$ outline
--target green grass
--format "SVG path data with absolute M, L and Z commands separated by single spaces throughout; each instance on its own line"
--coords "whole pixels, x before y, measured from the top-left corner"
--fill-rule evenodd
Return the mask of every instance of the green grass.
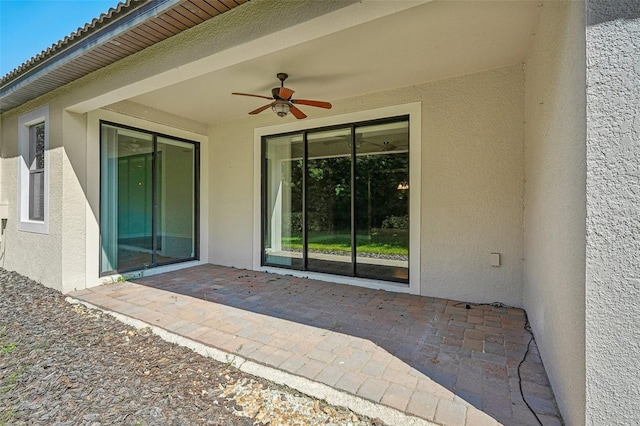
M 12 386 L 16 384 L 18 379 L 20 375 L 20 373 L 16 372 L 17 373 L 13 373 L 8 376 L 7 377 L 7 385 Z
M 16 349 L 17 346 L 16 343 L 10 342 L 11 343 L 4 344 L 0 346 L 0 354 L 8 354 L 12 352 Z
M 12 421 L 15 415 L 15 413 L 13 409 L 7 408 L 5 409 L 0 410 L 0 426 L 5 426 L 11 424 Z
M 360 233 L 356 235 L 357 249 L 358 253 L 393 255 L 408 255 L 408 235 L 398 232 L 396 236 L 391 233 L 380 234 L 376 233 L 369 234 L 365 233 Z M 351 235 L 342 233 L 309 233 L 308 238 L 308 246 L 309 250 L 340 252 L 351 252 Z M 283 249 L 287 249 L 302 250 L 302 237 L 286 237 L 282 239 Z
M 5 377 L 5 379 L 1 382 L 0 383 L 0 394 L 5 394 L 9 392 L 16 384 L 21 373 L 17 372 L 9 375 Z

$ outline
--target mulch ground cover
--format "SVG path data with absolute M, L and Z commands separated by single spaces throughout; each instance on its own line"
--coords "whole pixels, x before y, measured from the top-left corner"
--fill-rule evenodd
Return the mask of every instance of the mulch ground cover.
M 290 389 L 244 373 L 230 366 L 199 355 L 186 348 L 166 342 L 146 329 L 135 329 L 102 312 L 66 302 L 64 295 L 17 274 L 0 269 L 0 425 L 96 425 L 117 424 L 140 425 L 358 425 L 383 425 L 380 421 L 356 415 L 344 408 L 333 406 Z

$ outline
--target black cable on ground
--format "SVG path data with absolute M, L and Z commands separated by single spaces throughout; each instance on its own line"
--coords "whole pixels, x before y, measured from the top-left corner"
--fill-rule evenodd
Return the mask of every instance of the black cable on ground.
M 537 414 L 530 405 L 526 399 L 523 391 L 522 384 L 521 367 L 525 361 L 530 350 L 531 344 L 535 339 L 526 311 L 522 309 L 525 316 L 525 321 L 524 330 L 530 334 L 530 339 L 523 357 L 518 365 L 517 369 L 519 382 L 519 391 L 524 402 L 527 407 L 535 417 L 540 426 L 544 426 Z M 464 306 L 467 310 L 474 306 L 488 306 L 500 308 L 513 309 L 521 309 L 498 302 L 488 303 L 476 303 L 460 302 L 453 305 L 456 307 Z
M 532 408 L 527 401 L 524 394 L 522 387 L 521 367 L 523 363 L 524 363 L 529 352 L 531 343 L 535 340 L 532 333 L 529 331 L 531 333 L 531 337 L 529 342 L 527 346 L 527 349 L 523 357 L 518 366 L 518 368 L 519 388 L 522 398 L 526 405 L 535 417 L 539 424 L 543 426 L 543 424 L 537 414 Z

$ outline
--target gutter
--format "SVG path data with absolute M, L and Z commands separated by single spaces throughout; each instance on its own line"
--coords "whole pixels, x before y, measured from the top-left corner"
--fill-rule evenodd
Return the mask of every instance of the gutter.
M 115 20 L 83 37 L 78 41 L 38 63 L 14 79 L 10 80 L 0 88 L 0 101 L 15 92 L 33 83 L 54 70 L 79 57 L 94 48 L 104 44 L 144 22 L 161 14 L 179 4 L 183 0 L 151 0 L 122 17 Z M 56 89 L 55 85 L 46 92 Z M 94 29 L 96 24 L 93 24 Z

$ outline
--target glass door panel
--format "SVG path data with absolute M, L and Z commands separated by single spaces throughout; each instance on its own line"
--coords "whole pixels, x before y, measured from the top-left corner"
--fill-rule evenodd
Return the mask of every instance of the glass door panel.
M 351 128 L 309 133 L 307 139 L 308 153 L 306 186 L 307 234 L 307 267 L 309 271 L 324 272 L 345 275 L 353 275 L 351 219 Z
M 152 135 L 107 125 L 102 125 L 101 164 L 101 239 L 102 243 L 101 264 L 101 272 L 140 269 L 152 264 L 152 182 L 153 140 Z
M 268 265 L 292 267 L 298 269 L 303 269 L 303 210 L 303 167 L 304 147 L 302 134 L 295 134 L 282 136 L 266 138 L 264 142 L 265 161 L 264 204 L 263 229 L 264 263 Z
M 196 144 L 160 136 L 153 133 L 101 123 L 101 152 L 100 225 L 101 247 L 100 273 L 126 272 L 169 263 L 197 258 L 197 213 L 197 178 L 198 150 Z
M 356 276 L 408 283 L 409 226 L 409 151 L 409 140 L 408 121 L 370 125 L 356 128 L 356 189 L 355 193 L 356 259 Z
M 157 256 L 156 263 L 161 264 L 195 257 L 195 208 L 195 145 L 162 137 L 157 137 L 156 170 L 157 235 L 156 242 Z

